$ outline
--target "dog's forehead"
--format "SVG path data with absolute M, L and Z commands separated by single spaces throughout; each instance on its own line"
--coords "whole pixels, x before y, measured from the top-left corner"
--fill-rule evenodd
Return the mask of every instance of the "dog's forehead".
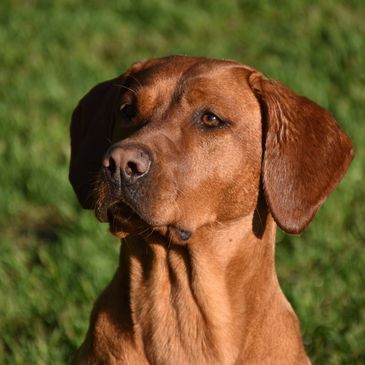
M 252 71 L 248 68 L 233 61 L 218 60 L 178 56 L 170 58 L 149 61 L 136 72 L 129 75 L 129 79 L 142 99 L 148 99 L 157 103 L 159 99 L 166 99 L 169 94 L 174 100 L 179 99 L 182 95 L 196 91 L 202 96 L 214 94 L 218 96 L 222 94 L 233 93 L 236 85 L 242 90 L 246 85 L 246 75 Z
M 202 58 L 186 57 L 181 56 L 177 57 L 171 57 L 164 59 L 160 59 L 149 61 L 143 65 L 134 73 L 130 75 L 137 79 L 142 85 L 146 86 L 166 83 L 167 82 L 180 82 L 192 78 L 205 76 L 213 78 L 217 77 L 225 71 L 229 74 L 228 70 L 237 67 L 243 68 L 243 66 L 233 61 L 218 60 Z

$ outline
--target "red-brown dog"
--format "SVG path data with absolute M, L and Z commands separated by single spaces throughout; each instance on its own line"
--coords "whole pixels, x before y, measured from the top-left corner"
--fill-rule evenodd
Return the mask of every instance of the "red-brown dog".
M 268 79 L 256 70 L 235 62 L 176 56 L 137 63 L 124 75 L 96 86 L 83 98 L 73 114 L 71 129 L 71 156 L 70 179 L 83 208 L 95 208 L 98 219 L 109 223 L 111 232 L 124 239 L 121 249 L 120 264 L 112 281 L 95 304 L 87 337 L 74 358 L 74 364 L 157 364 L 174 365 L 197 364 L 201 365 L 256 364 L 309 364 L 303 347 L 298 320 L 280 288 L 275 271 L 274 254 L 276 223 L 286 232 L 299 233 L 307 226 L 320 206 L 344 174 L 353 156 L 351 142 L 328 112 L 304 97 L 298 96 L 282 84 Z

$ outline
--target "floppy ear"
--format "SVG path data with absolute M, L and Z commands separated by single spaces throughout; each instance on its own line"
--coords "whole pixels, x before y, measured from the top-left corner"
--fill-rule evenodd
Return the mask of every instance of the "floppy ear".
M 318 209 L 345 173 L 353 157 L 352 142 L 339 126 L 330 113 L 315 103 L 304 97 L 297 95 L 288 88 L 278 82 L 266 78 L 260 73 L 254 70 L 249 77 L 249 83 L 260 103 L 263 115 L 264 155 L 262 173 L 265 197 L 270 210 L 277 224 L 285 231 L 291 233 L 300 233 L 310 222 Z
M 113 121 L 114 106 L 117 101 L 118 89 L 115 85 L 119 79 L 114 79 L 102 83 L 96 86 L 87 93 L 81 100 L 72 115 L 70 133 L 71 131 L 71 155 L 69 177 L 71 183 L 82 207 L 86 209 L 92 209 L 94 204 L 92 193 L 96 176 L 100 168 L 102 157 L 110 144 L 111 132 Z

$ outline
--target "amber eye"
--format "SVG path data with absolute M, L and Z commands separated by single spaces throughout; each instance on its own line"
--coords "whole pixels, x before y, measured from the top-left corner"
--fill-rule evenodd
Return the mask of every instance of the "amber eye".
M 201 118 L 201 121 L 205 127 L 210 128 L 219 128 L 224 126 L 225 124 L 225 122 L 221 120 L 221 119 L 212 113 L 204 113 Z
M 120 108 L 120 114 L 124 117 L 128 119 L 131 119 L 136 116 L 136 107 L 132 104 L 122 104 Z

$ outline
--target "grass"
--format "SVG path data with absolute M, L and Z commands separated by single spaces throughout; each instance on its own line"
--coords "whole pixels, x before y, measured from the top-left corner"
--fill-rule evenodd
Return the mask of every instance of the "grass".
M 284 0 L 278 5 L 272 1 L 209 1 L 127 0 L 104 3 L 100 1 L 4 1 L 0 5 L 0 279 L 0 364 L 63 364 L 68 361 L 85 334 L 90 310 L 95 297 L 110 279 L 117 263 L 118 241 L 109 235 L 105 226 L 97 223 L 91 212 L 83 211 L 78 205 L 67 179 L 69 154 L 69 116 L 77 101 L 96 83 L 122 73 L 130 63 L 140 59 L 173 54 L 203 55 L 220 58 L 232 58 L 254 66 L 331 110 L 352 138 L 356 149 L 356 158 L 344 180 L 328 200 L 306 232 L 299 236 L 291 236 L 278 232 L 277 265 L 281 284 L 300 318 L 307 350 L 314 364 L 365 364 L 365 286 L 364 282 L 365 244 L 365 145 L 365 5 L 363 1 L 316 1 Z

